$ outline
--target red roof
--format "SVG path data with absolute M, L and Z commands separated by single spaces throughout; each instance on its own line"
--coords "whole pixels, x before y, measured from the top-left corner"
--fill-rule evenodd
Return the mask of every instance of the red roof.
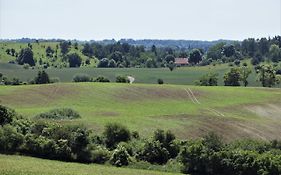
M 185 64 L 189 64 L 188 59 L 189 58 L 175 58 L 175 64 L 179 64 L 184 65 Z

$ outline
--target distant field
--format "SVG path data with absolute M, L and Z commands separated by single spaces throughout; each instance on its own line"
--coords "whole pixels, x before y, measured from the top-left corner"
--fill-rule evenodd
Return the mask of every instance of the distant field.
M 69 163 L 52 160 L 41 159 L 23 156 L 8 155 L 4 155 L 0 154 L 0 174 L 3 175 L 56 175 L 98 175 L 110 175 L 114 172 L 115 175 L 163 175 L 178 174 L 176 173 L 172 173 L 160 172 L 149 170 L 143 170 L 127 168 L 119 168 L 111 166 L 100 165 L 94 164 L 89 164 Z
M 0 86 L 0 103 L 15 109 L 18 112 L 32 118 L 37 114 L 54 108 L 63 107 L 69 107 L 75 109 L 81 114 L 82 118 L 77 120 L 69 121 L 61 121 L 64 123 L 81 123 L 101 133 L 105 124 L 109 122 L 118 122 L 124 124 L 132 130 L 137 130 L 141 135 L 150 136 L 156 128 L 167 129 L 171 130 L 180 138 L 200 137 L 210 131 L 216 131 L 227 140 L 231 140 L 239 138 L 249 137 L 267 140 L 276 139 L 281 139 L 281 90 L 272 88 L 253 88 L 231 87 L 202 87 L 182 85 L 157 85 L 135 84 L 97 83 L 57 83 L 59 84 L 39 85 L 11 86 Z
M 58 77 L 61 82 L 71 82 L 75 74 L 80 73 L 85 73 L 93 77 L 104 76 L 108 78 L 114 82 L 116 76 L 121 75 L 130 75 L 135 77 L 135 83 L 143 83 L 156 84 L 158 79 L 160 78 L 164 80 L 164 83 L 175 84 L 194 85 L 194 81 L 199 79 L 205 74 L 209 72 L 214 72 L 219 74 L 219 85 L 223 85 L 223 77 L 225 73 L 230 70 L 230 67 L 225 64 L 221 65 L 212 66 L 196 67 L 187 67 L 177 68 L 172 72 L 167 68 L 93 68 L 89 67 L 73 68 L 64 68 L 62 69 L 50 68 L 46 70 L 51 77 Z M 11 64 L 4 63 L 0 63 L 0 72 L 6 76 L 10 78 L 16 77 L 23 81 L 27 81 L 32 79 L 37 75 L 38 70 L 28 70 L 24 69 L 20 66 Z M 261 86 L 260 82 L 256 82 L 256 74 L 254 70 L 253 70 L 248 79 L 249 83 L 249 86 Z M 281 85 L 279 85 L 275 87 L 281 87 Z

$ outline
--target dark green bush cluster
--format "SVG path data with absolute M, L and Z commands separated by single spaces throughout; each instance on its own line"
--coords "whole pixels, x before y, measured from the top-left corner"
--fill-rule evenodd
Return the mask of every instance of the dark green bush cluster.
M 175 141 L 175 135 L 169 131 L 166 132 L 166 133 L 162 130 L 158 130 L 156 131 L 155 131 L 153 139 L 151 140 L 146 141 L 146 142 L 143 149 L 142 149 L 138 155 L 139 159 L 153 163 L 165 164 L 170 158 L 174 158 L 178 155 L 179 151 L 179 146 Z
M 213 134 L 206 137 L 202 140 L 198 140 L 195 142 L 189 143 L 183 147 L 180 155 L 180 159 L 184 166 L 183 165 L 182 173 L 199 174 L 222 175 L 226 174 L 231 175 L 249 175 L 247 174 L 256 175 L 263 175 L 267 174 L 272 175 L 280 174 L 281 170 L 281 150 L 275 148 L 279 141 L 275 141 L 271 143 L 261 141 L 249 140 L 236 141 L 227 145 L 223 145 L 221 140 Z
M 119 83 L 129 83 L 129 79 L 127 77 L 123 76 L 117 76 L 116 78 L 116 82 Z
M 213 133 L 208 134 L 202 139 L 182 141 L 177 140 L 174 134 L 170 131 L 156 130 L 152 138 L 141 138 L 137 132 L 131 132 L 126 127 L 119 124 L 107 124 L 102 135 L 95 134 L 90 130 L 82 126 L 70 125 L 62 125 L 57 123 L 38 120 L 31 121 L 18 115 L 12 110 L 0 105 L 0 115 L 1 119 L 0 132 L 0 153 L 17 153 L 50 159 L 88 163 L 109 163 L 115 166 L 127 166 L 145 168 L 149 169 L 154 168 L 165 167 L 171 169 L 170 171 L 179 172 L 181 167 L 183 173 L 196 174 L 225 175 L 223 174 L 236 175 L 276 175 L 281 173 L 281 141 L 275 140 L 271 142 L 267 142 L 254 140 L 240 140 L 227 144 L 223 143 L 222 138 Z
M 102 76 L 100 76 L 95 79 L 94 79 L 87 74 L 83 74 L 79 73 L 79 74 L 74 75 L 73 80 L 73 82 L 109 82 L 111 81 L 107 78 Z
M 111 81 L 107 78 L 102 76 L 97 77 L 94 81 L 95 82 L 109 82 Z
M 74 110 L 70 108 L 61 108 L 57 109 L 54 109 L 48 112 L 42 113 L 34 117 L 39 119 L 41 118 L 42 119 L 54 119 L 58 120 L 67 119 L 76 119 L 81 117 L 79 113 Z
M 73 82 L 91 82 L 92 80 L 92 79 L 88 74 L 84 74 L 80 73 L 73 76 Z

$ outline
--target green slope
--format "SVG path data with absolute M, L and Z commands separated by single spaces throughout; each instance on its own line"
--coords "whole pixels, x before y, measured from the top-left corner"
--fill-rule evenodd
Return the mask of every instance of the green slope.
M 91 164 L 67 163 L 53 160 L 49 160 L 29 157 L 23 156 L 8 155 L 4 155 L 0 154 L 0 174 L 3 175 L 53 175 L 57 174 L 64 175 L 105 175 L 109 175 L 113 174 L 118 175 L 161 175 L 178 174 L 176 173 L 169 173 L 153 171 L 148 170 L 144 170 L 125 168 L 118 168 L 111 166 Z
M 127 126 L 132 130 L 137 130 L 143 135 L 151 135 L 156 128 L 166 129 L 170 129 L 180 138 L 198 137 L 210 131 L 215 131 L 222 135 L 227 140 L 231 140 L 243 137 L 250 137 L 270 140 L 275 138 L 280 139 L 281 125 L 280 115 L 281 111 L 281 89 L 257 88 L 227 87 L 203 87 L 180 85 L 114 84 L 116 83 L 57 83 L 59 84 L 39 85 L 13 86 L 0 86 L 0 103 L 6 105 L 27 116 L 32 118 L 37 114 L 54 108 L 63 107 L 69 107 L 75 109 L 81 114 L 82 118 L 77 120 L 69 121 L 60 121 L 63 123 L 81 123 L 96 130 L 99 134 L 103 129 L 104 125 L 109 122 L 117 122 L 122 123 Z

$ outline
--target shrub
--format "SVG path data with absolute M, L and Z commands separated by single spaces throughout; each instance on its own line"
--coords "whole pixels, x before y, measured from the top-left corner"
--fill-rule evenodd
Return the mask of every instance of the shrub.
M 34 80 L 36 84 L 46 84 L 50 83 L 49 75 L 43 70 L 44 71 L 39 71 L 37 75 Z
M 88 74 L 83 74 L 79 73 L 79 74 L 74 75 L 73 80 L 73 82 L 91 82 L 92 80 Z
M 122 141 L 124 141 L 125 142 L 130 140 L 131 133 L 130 132 L 127 128 L 122 125 L 114 123 L 110 123 L 105 126 L 105 130 L 103 134 L 104 134 L 106 146 L 109 148 L 115 148 L 118 143 Z
M 154 139 L 155 141 L 159 141 L 161 144 L 161 146 L 167 150 L 169 154 L 169 158 L 173 158 L 177 156 L 179 152 L 179 146 L 174 142 L 176 137 L 175 136 L 170 130 L 164 132 L 164 130 L 156 130 L 154 133 Z
M 59 119 L 57 120 L 66 119 L 75 119 L 80 118 L 80 117 L 79 113 L 74 110 L 70 108 L 62 108 L 58 109 L 54 109 L 48 112 L 42 113 L 36 116 L 36 118 L 47 119 Z
M 94 81 L 95 82 L 110 82 L 110 80 L 102 76 L 97 77 Z
M 206 148 L 210 151 L 218 151 L 222 149 L 224 145 L 223 146 L 222 138 L 214 133 L 215 132 L 211 132 L 204 136 L 203 141 L 204 146 L 206 146 Z
M 110 163 L 115 166 L 120 167 L 125 165 L 125 166 L 129 164 L 129 155 L 125 147 L 121 146 L 118 146 L 114 151 L 110 159 Z
M 217 86 L 218 82 L 218 74 L 216 73 L 209 73 L 205 75 L 204 75 L 199 79 L 201 80 L 196 81 L 195 84 L 201 86 Z
M 60 78 L 58 77 L 53 77 L 51 78 L 50 79 L 50 83 L 59 83 L 60 82 Z
M 195 173 L 202 174 L 208 174 L 206 170 L 207 166 L 206 167 L 207 163 L 208 157 L 206 153 L 206 149 L 202 143 L 203 142 L 195 142 L 188 146 L 185 146 L 182 151 L 180 155 L 180 160 L 183 164 L 182 172 L 184 173 L 197 174 Z
M 101 146 L 96 146 L 96 148 L 92 151 L 91 152 L 91 158 L 93 163 L 97 163 L 102 164 L 109 160 L 110 158 L 110 152 L 105 148 Z
M 16 116 L 16 115 L 15 111 L 0 104 L 0 125 L 4 125 L 12 122 L 14 117 Z
M 164 83 L 163 79 L 159 79 L 157 80 L 158 84 L 164 84 Z
M 150 163 L 154 163 L 163 164 L 167 162 L 169 158 L 169 153 L 166 148 L 163 148 L 161 144 L 157 139 L 157 141 L 153 140 L 154 141 L 147 141 L 144 146 L 143 150 L 137 155 L 138 159 L 150 162 Z
M 117 76 L 116 78 L 116 82 L 119 83 L 129 83 L 130 82 L 128 78 L 124 76 Z
M 5 126 L 0 126 L 0 151 L 3 152 L 7 152 L 18 151 L 20 146 L 22 145 L 23 141 L 23 135 L 17 132 L 15 128 L 10 125 L 3 125 Z

